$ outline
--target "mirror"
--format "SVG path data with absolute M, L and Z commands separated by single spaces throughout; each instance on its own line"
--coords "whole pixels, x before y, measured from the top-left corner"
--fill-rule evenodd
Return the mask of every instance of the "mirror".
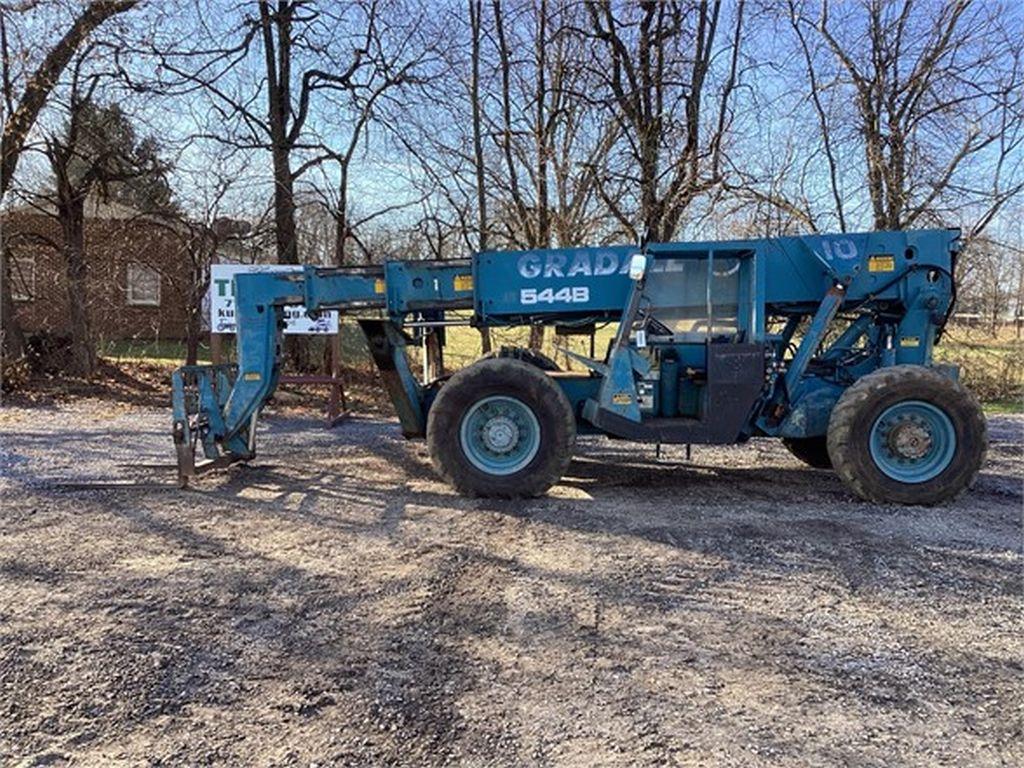
M 647 256 L 642 253 L 637 253 L 632 255 L 630 262 L 629 275 L 632 280 L 638 281 L 644 278 L 647 266 Z

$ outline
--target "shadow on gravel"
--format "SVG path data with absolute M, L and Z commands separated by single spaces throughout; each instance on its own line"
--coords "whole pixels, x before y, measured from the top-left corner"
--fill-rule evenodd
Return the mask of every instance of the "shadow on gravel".
M 360 754 L 378 764 L 398 761 L 412 737 L 420 754 L 443 757 L 461 726 L 454 693 L 474 687 L 465 655 L 451 639 L 471 623 L 444 598 L 457 574 L 474 562 L 461 550 L 439 550 L 425 576 L 388 578 L 382 587 L 397 596 L 424 590 L 433 598 L 418 611 L 385 624 L 368 624 L 356 615 L 363 603 L 380 599 L 380 593 L 347 574 L 324 574 L 257 552 L 242 539 L 207 534 L 197 528 L 195 518 L 152 509 L 146 498 L 106 492 L 99 499 L 103 512 L 129 524 L 118 528 L 126 539 L 144 542 L 153 535 L 164 545 L 142 544 L 140 557 L 165 554 L 175 560 L 174 568 L 136 576 L 119 568 L 109 575 L 91 568 L 69 583 L 67 567 L 76 568 L 73 559 L 59 568 L 4 558 L 0 578 L 54 584 L 63 581 L 74 594 L 72 613 L 89 621 L 64 626 L 57 620 L 32 637 L 0 631 L 0 670 L 9 681 L 23 681 L 7 704 L 18 717 L 0 730 L 0 737 L 19 727 L 23 745 L 52 748 L 54 736 L 74 734 L 67 746 L 78 748 L 138 729 L 168 716 L 187 718 L 211 708 L 257 712 L 277 728 L 327 714 L 371 733 Z M 325 537 L 342 528 L 358 536 L 375 535 L 377 524 L 343 526 L 326 515 L 296 515 L 323 528 Z M 222 733 L 219 742 L 206 742 L 207 759 L 216 762 L 238 757 Z M 56 642 L 59 654 L 8 653 L 12 648 L 38 648 L 70 634 L 74 642 Z M 194 763 L 197 756 L 190 739 L 168 758 L 173 763 Z M 274 507 L 244 500 L 239 511 L 274 513 Z M 69 495 L 38 490 L 43 503 Z M 255 473 L 254 482 L 270 482 L 274 478 Z M 334 711 L 346 698 L 345 713 Z
M 831 473 L 778 465 L 744 468 L 638 460 L 627 450 L 589 442 L 570 467 L 560 494 L 529 501 L 473 500 L 457 496 L 436 479 L 420 445 L 384 436 L 385 423 L 314 438 L 323 447 L 335 442 L 359 452 L 317 459 L 315 450 L 279 461 L 234 467 L 164 507 L 169 495 L 119 489 L 79 495 L 44 485 L 30 488 L 42 506 L 60 510 L 47 522 L 69 539 L 67 561 L 30 560 L 12 553 L 0 559 L 0 582 L 52 586 L 56 610 L 68 613 L 34 631 L 0 632 L 0 672 L 15 684 L 8 735 L 39 749 L 58 743 L 68 750 L 145 731 L 167 763 L 236 762 L 253 747 L 229 732 L 238 724 L 299 734 L 312 723 L 344 729 L 347 743 L 332 756 L 338 763 L 431 765 L 475 755 L 521 764 L 537 756 L 515 740 L 533 724 L 516 723 L 516 692 L 540 706 L 547 690 L 636 727 L 630 747 L 655 754 L 675 737 L 668 725 L 686 703 L 661 678 L 683 687 L 704 715 L 697 730 L 731 722 L 717 695 L 725 679 L 758 679 L 769 671 L 819 712 L 832 705 L 887 715 L 898 710 L 929 717 L 933 705 L 984 687 L 1000 705 L 1020 667 L 928 640 L 900 640 L 897 632 L 865 645 L 849 626 L 888 630 L 876 617 L 844 626 L 834 602 L 894 617 L 903 606 L 974 606 L 1019 593 L 1018 560 L 1009 534 L 1003 547 L 957 536 L 971 501 L 933 510 L 877 507 L 853 501 Z M 139 546 L 140 565 L 127 567 L 121 549 L 111 559 L 75 559 L 78 525 L 92 522 L 91 536 L 120 537 Z M 248 523 L 293 534 L 288 549 L 256 548 L 248 537 Z M 332 563 L 323 551 L 304 557 L 307 543 L 346 542 L 364 559 Z M 161 734 L 169 715 L 195 729 L 186 739 Z M 580 567 L 564 567 L 561 555 L 573 549 L 586 553 Z M 786 604 L 788 588 L 801 589 L 807 607 Z M 381 463 L 398 471 L 383 480 L 371 474 Z M 89 463 L 105 455 L 99 443 L 88 447 Z M 28 468 L 18 467 L 14 479 L 28 483 Z M 206 527 L 213 513 L 231 523 Z M 594 703 L 618 695 L 605 711 Z M 359 461 L 363 475 L 345 473 Z
M 691 462 L 624 461 L 617 457 L 576 456 L 562 482 L 597 495 L 618 489 L 638 489 L 660 493 L 676 493 L 682 502 L 702 502 L 718 503 L 736 498 L 774 502 L 793 496 L 805 502 L 812 495 L 819 498 L 838 497 L 851 498 L 833 472 L 806 468 L 765 467 L 733 468 L 719 465 Z
M 801 468 L 771 467 L 731 468 L 707 464 L 630 461 L 592 449 L 574 460 L 562 484 L 585 497 L 568 500 L 555 496 L 533 500 L 465 499 L 439 483 L 415 444 L 381 438 L 361 448 L 379 460 L 400 468 L 406 482 L 396 485 L 369 482 L 364 478 L 347 476 L 342 462 L 323 472 L 314 463 L 298 471 L 257 464 L 232 468 L 217 488 L 198 492 L 203 499 L 222 499 L 288 522 L 299 520 L 322 529 L 380 539 L 397 538 L 408 506 L 461 514 L 487 512 L 582 533 L 637 538 L 671 548 L 720 557 L 743 567 L 784 574 L 829 569 L 841 574 L 850 590 L 883 589 L 894 581 L 940 591 L 949 586 L 982 594 L 1013 594 L 1017 580 L 1012 541 L 980 552 L 967 541 L 961 551 L 942 538 L 962 524 L 972 498 L 940 508 L 886 507 L 855 501 L 831 472 Z M 357 522 L 336 513 L 345 504 L 372 511 L 373 523 Z

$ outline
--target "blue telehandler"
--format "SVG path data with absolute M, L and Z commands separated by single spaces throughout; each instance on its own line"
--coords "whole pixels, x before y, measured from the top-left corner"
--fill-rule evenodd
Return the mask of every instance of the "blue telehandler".
M 258 416 L 275 389 L 280 374 L 283 307 L 299 304 L 311 315 L 332 309 L 356 316 L 406 437 L 426 439 L 436 472 L 462 494 L 525 498 L 545 493 L 569 468 L 576 434 L 596 434 L 655 444 L 733 444 L 755 437 L 778 437 L 797 458 L 816 468 L 832 468 L 856 495 L 878 503 L 935 504 L 950 500 L 973 484 L 988 447 L 985 420 L 976 399 L 959 383 L 957 367 L 933 363 L 933 349 L 952 311 L 958 231 L 925 230 L 479 253 L 460 261 L 387 261 L 379 266 L 340 268 L 305 267 L 301 272 L 236 275 L 237 364 L 183 367 L 173 374 L 173 429 L 181 485 L 200 472 L 255 457 Z M 408 356 L 410 345 L 435 343 L 455 323 L 482 327 L 554 325 L 559 334 L 590 332 L 599 323 L 615 323 L 615 334 L 601 358 L 564 351 L 578 369 L 566 372 L 538 351 L 507 347 L 448 376 L 417 378 Z

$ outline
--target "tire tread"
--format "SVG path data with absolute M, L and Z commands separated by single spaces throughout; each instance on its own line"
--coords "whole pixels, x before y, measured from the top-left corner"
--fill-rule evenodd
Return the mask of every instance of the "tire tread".
M 572 408 L 564 392 L 549 376 L 533 364 L 509 357 L 492 357 L 482 359 L 454 374 L 440 390 L 428 414 L 427 441 L 430 457 L 436 472 L 461 494 L 474 497 L 516 498 L 540 496 L 559 481 L 571 462 L 576 430 L 576 423 Z M 516 396 L 515 388 L 524 388 L 535 399 L 545 404 L 552 419 L 546 426 L 551 431 L 550 454 L 530 463 L 528 474 L 516 473 L 507 477 L 485 476 L 466 461 L 462 454 L 456 427 L 464 411 L 458 402 L 469 393 L 495 388 L 497 382 L 513 382 L 508 394 Z
M 983 465 L 987 449 L 987 425 L 980 405 L 972 393 L 958 382 L 930 368 L 916 365 L 896 365 L 877 370 L 860 378 L 843 393 L 831 414 L 827 438 L 828 452 L 836 472 L 847 486 L 863 499 L 878 503 L 890 503 L 894 500 L 888 497 L 867 474 L 860 470 L 854 456 L 854 429 L 867 430 L 867 425 L 858 425 L 861 416 L 870 404 L 895 387 L 906 386 L 912 382 L 947 390 L 950 397 L 962 400 L 971 423 L 966 425 L 969 432 L 978 436 L 981 445 L 980 454 L 971 464 L 966 478 L 951 488 L 941 488 L 926 499 L 923 503 L 930 504 L 948 502 L 959 496 L 974 484 Z M 898 500 L 902 503 L 922 503 L 918 502 Z

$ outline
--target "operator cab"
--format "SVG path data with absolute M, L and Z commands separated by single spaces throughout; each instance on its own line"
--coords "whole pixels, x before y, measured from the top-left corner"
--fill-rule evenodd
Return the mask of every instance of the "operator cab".
M 735 351 L 748 352 L 754 341 L 763 337 L 763 319 L 757 310 L 757 262 L 755 249 L 724 249 L 690 248 L 667 244 L 650 246 L 648 253 L 651 257 L 631 338 L 637 349 L 650 362 L 650 372 L 637 383 L 641 414 L 645 420 L 656 417 L 706 420 L 716 408 L 713 393 L 727 385 L 720 375 L 709 376 L 709 368 L 718 374 L 723 359 L 735 360 Z M 749 355 L 743 355 L 746 365 L 760 386 L 762 372 L 749 364 Z

